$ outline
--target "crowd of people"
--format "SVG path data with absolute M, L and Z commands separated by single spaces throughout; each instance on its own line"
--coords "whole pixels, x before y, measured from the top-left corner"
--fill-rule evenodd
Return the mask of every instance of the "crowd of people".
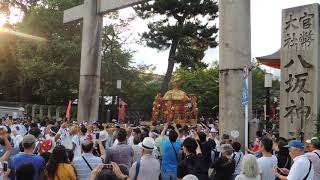
M 172 180 L 273 180 L 320 180 L 320 140 L 316 137 L 304 142 L 297 140 L 289 140 L 258 131 L 256 139 L 252 148 L 243 150 L 244 146 L 235 139 L 230 138 L 228 134 L 219 135 L 218 124 L 200 123 L 194 126 L 171 123 L 167 123 L 160 125 L 142 125 L 136 126 L 128 124 L 92 123 L 74 121 L 70 123 L 61 120 L 57 121 L 44 120 L 39 123 L 35 123 L 30 120 L 22 120 L 9 118 L 3 119 L 0 128 L 0 179 L 25 180 L 40 180 L 44 179 L 53 180 Z

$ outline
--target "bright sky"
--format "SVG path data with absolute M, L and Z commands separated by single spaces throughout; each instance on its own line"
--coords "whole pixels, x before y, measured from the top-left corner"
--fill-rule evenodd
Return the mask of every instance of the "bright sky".
M 320 3 L 320 0 L 251 0 L 251 36 L 252 58 L 267 55 L 273 53 L 279 49 L 281 45 L 281 13 L 282 9 L 308 4 L 315 3 Z M 151 49 L 143 46 L 137 45 L 129 45 L 130 48 L 136 51 L 134 55 L 134 61 L 138 63 L 143 62 L 147 64 L 152 64 L 156 65 L 156 73 L 163 74 L 166 72 L 167 64 L 168 51 L 161 52 L 157 52 L 157 50 Z M 218 60 L 219 55 L 218 48 L 214 49 L 210 49 L 208 50 L 204 59 L 205 62 L 210 64 L 214 61 Z M 141 20 L 136 20 L 133 24 L 135 31 L 140 33 L 147 30 L 146 23 Z M 274 74 L 279 75 L 279 71 L 267 67 L 267 71 L 274 73 Z M 131 11 L 127 9 L 120 12 L 123 17 L 124 16 Z

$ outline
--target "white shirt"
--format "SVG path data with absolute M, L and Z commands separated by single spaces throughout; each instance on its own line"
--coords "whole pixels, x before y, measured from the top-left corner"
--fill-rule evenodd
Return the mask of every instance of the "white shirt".
M 276 156 L 272 155 L 271 157 L 262 157 L 257 160 L 259 168 L 261 175 L 261 179 L 264 180 L 274 180 L 275 178 L 275 176 L 273 172 L 273 169 L 276 165 L 277 167 L 277 160 Z
M 22 142 L 23 138 L 24 137 L 18 134 L 15 136 L 11 135 L 11 137 L 13 141 L 14 147 L 19 147 L 20 142 Z
M 89 167 L 81 156 L 77 157 L 75 157 L 73 161 L 73 164 L 77 173 L 77 176 L 78 180 L 88 180 L 90 179 L 91 171 Z M 83 157 L 87 160 L 88 164 L 90 165 L 92 169 L 96 168 L 96 166 L 102 162 L 101 158 L 95 156 L 91 153 L 82 153 Z
M 104 141 L 106 141 L 109 137 L 108 133 L 104 130 L 99 132 L 100 136 L 99 134 L 99 140 Z
M 301 155 L 293 159 L 294 161 L 294 162 L 291 168 L 288 176 L 287 177 L 288 180 L 302 180 L 307 174 L 309 172 L 310 162 L 308 159 L 306 155 Z M 313 164 L 310 171 L 310 172 L 306 180 L 313 180 L 314 178 L 314 173 Z
M 63 138 L 62 140 L 61 138 L 61 144 L 65 146 L 66 149 L 72 149 L 73 145 L 72 147 L 72 137 L 68 132 Z
M 76 144 L 75 145 L 74 153 L 74 157 L 78 157 L 81 156 L 81 148 L 80 144 L 81 146 L 80 142 L 81 144 L 80 140 L 80 136 L 78 135 L 74 135 L 72 138 L 72 143 Z

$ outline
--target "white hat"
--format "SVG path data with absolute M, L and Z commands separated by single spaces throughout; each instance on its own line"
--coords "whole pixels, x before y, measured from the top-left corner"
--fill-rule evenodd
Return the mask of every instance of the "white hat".
M 155 146 L 155 142 L 153 138 L 149 137 L 145 137 L 147 138 L 144 138 L 143 142 L 141 143 L 141 147 L 146 150 L 152 151 L 153 150 Z
M 210 132 L 213 133 L 217 133 L 218 132 L 215 128 L 211 128 Z
M 198 180 L 198 178 L 194 175 L 190 174 L 185 176 L 181 179 L 184 180 Z

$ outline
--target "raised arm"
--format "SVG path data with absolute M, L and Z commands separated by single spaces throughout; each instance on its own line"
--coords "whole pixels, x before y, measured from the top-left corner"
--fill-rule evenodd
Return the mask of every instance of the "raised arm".
M 179 138 L 180 136 L 180 134 L 178 129 L 175 122 L 174 124 L 173 122 L 173 126 L 175 131 L 178 135 Z
M 166 130 L 167 132 L 168 127 L 168 123 L 166 123 L 165 122 L 164 127 L 160 135 L 161 138 L 163 138 L 165 134 Z

